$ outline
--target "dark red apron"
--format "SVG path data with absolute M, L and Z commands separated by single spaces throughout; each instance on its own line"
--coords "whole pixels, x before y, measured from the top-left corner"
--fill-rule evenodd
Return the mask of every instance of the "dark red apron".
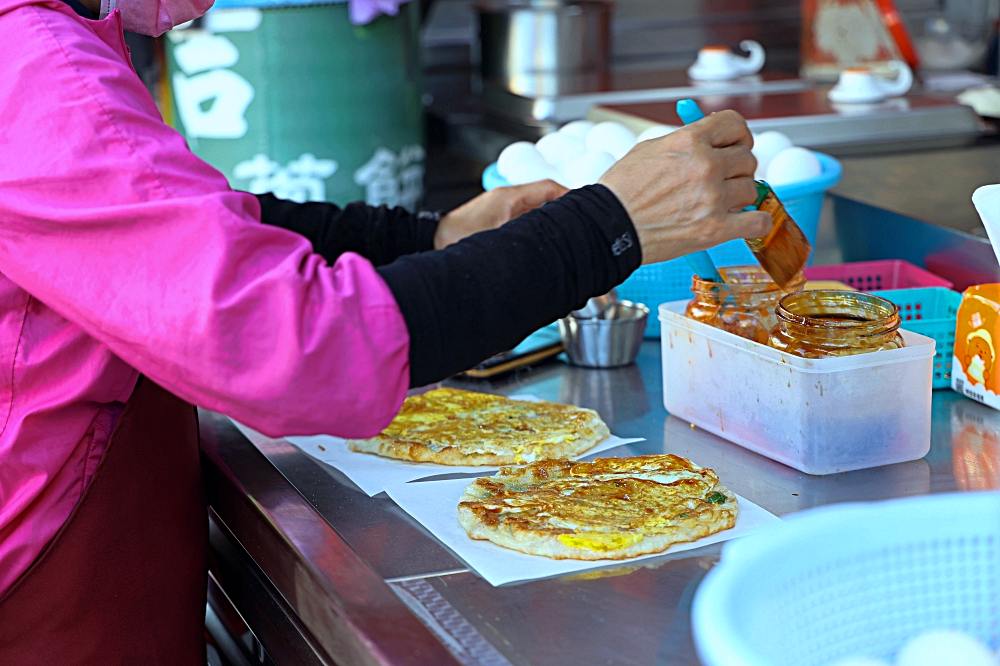
M 51 544 L 0 601 L 0 665 L 147 664 L 181 665 L 205 663 L 204 619 L 206 584 L 207 518 L 200 472 L 196 410 L 146 379 L 141 379 L 127 404 L 89 488 Z

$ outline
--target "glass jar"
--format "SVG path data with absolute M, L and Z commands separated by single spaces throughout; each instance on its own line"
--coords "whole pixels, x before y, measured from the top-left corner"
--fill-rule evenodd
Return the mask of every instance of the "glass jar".
M 763 344 L 768 344 L 770 332 L 776 323 L 775 308 L 782 297 L 803 287 L 806 278 L 799 276 L 784 289 L 778 286 L 760 266 L 735 266 L 720 269 L 724 282 L 716 282 L 694 277 L 692 287 L 694 294 L 685 311 L 686 316 L 701 322 Z
M 898 306 L 881 297 L 859 292 L 827 290 L 816 290 L 792 294 L 781 299 L 776 310 L 777 323 L 771 334 L 770 345 L 775 348 L 804 358 L 818 358 L 851 355 L 903 347 L 904 343 L 899 331 L 900 319 Z

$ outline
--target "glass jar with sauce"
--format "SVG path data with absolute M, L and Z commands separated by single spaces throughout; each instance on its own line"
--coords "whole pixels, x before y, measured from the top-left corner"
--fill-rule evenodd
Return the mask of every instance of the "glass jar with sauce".
M 801 276 L 785 289 L 780 288 L 761 267 L 747 265 L 720 269 L 724 282 L 716 282 L 694 277 L 692 287 L 694 298 L 689 302 L 685 312 L 686 316 L 701 322 L 763 344 L 768 344 L 770 333 L 776 323 L 775 308 L 783 296 L 802 289 L 806 279 Z
M 804 358 L 818 358 L 851 355 L 903 347 L 904 343 L 899 331 L 900 319 L 898 306 L 883 298 L 866 293 L 829 290 L 817 290 L 788 295 L 780 300 L 776 310 L 777 323 L 771 334 L 770 346 Z

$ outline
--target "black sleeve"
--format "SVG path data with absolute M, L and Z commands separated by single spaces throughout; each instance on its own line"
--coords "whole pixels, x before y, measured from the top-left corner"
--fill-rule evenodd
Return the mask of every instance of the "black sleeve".
M 291 230 L 307 238 L 311 243 L 315 252 L 332 264 L 342 253 L 350 251 L 361 255 L 377 266 L 389 263 L 404 255 L 433 249 L 433 241 L 439 218 L 433 214 L 413 214 L 401 208 L 373 207 L 363 203 L 353 203 L 341 208 L 333 204 L 320 202 L 298 203 L 279 199 L 271 194 L 256 195 L 261 207 L 262 223 Z
M 439 251 L 408 255 L 378 269 L 397 300 L 410 334 L 410 386 L 422 386 L 465 370 L 493 354 L 512 348 L 530 333 L 582 306 L 588 298 L 609 292 L 641 264 L 641 251 L 633 224 L 617 197 L 604 186 L 596 185 L 571 192 L 492 231 L 481 232 Z

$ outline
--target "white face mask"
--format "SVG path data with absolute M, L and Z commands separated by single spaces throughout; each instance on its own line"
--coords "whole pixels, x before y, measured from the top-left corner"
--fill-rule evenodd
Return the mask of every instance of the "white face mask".
M 213 4 L 215 0 L 101 0 L 101 18 L 105 17 L 117 8 L 121 12 L 124 30 L 131 32 L 154 37 L 159 36 L 176 26 L 202 16 Z

